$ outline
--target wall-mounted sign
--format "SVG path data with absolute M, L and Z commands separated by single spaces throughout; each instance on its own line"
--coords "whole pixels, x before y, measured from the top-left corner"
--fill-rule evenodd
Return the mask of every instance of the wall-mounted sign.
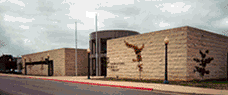
M 113 71 L 119 71 L 119 70 L 117 65 L 124 65 L 124 63 L 122 62 L 120 63 L 110 63 L 111 66 L 107 66 L 107 68 L 109 68 Z

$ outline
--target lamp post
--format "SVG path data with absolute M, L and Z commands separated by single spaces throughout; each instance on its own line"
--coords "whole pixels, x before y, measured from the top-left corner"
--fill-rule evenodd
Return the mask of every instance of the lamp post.
M 90 53 L 91 51 L 88 47 L 87 51 L 88 55 L 88 79 L 90 79 Z
M 47 56 L 48 60 L 50 56 L 48 52 Z
M 75 46 L 76 44 L 75 57 L 75 71 L 76 77 L 78 75 L 77 68 L 77 22 L 75 22 L 75 44 L 76 42 Z
M 167 36 L 166 37 L 164 40 L 165 46 L 165 77 L 164 84 L 168 84 L 169 83 L 167 79 L 167 46 L 169 42 L 169 40 Z
M 25 67 L 25 75 L 27 75 L 27 71 L 26 64 L 26 57 L 24 57 Z
M 47 58 L 46 56 L 45 61 L 48 66 L 48 76 L 50 76 L 50 67 L 49 60 L 50 56 L 51 55 L 47 54 Z
M 47 56 L 45 59 L 46 63 L 47 61 L 48 63 L 50 56 L 48 53 Z

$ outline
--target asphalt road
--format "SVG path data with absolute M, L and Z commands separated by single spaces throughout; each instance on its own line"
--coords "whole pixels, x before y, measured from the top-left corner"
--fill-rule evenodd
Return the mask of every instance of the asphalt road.
M 101 86 L 91 85 L 74 83 L 62 82 L 46 80 L 35 79 L 21 78 L 12 77 L 4 76 L 0 76 L 0 95 L 177 95 L 177 93 L 172 93 L 156 91 L 138 90 L 124 88 Z

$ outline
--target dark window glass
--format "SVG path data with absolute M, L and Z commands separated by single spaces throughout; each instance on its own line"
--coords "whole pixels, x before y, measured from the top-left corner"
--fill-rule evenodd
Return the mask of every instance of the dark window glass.
M 107 40 L 106 39 L 102 39 L 101 42 L 101 53 L 106 53 L 107 49 Z

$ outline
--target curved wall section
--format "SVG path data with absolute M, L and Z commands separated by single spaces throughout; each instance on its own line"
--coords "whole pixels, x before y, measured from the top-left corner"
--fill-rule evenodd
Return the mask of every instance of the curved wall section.
M 101 30 L 103 31 L 99 31 L 97 32 L 98 38 L 98 39 L 101 38 L 115 38 L 124 37 L 132 35 L 136 35 L 141 34 L 135 31 L 125 30 Z M 94 32 L 90 34 L 90 40 L 92 40 L 96 39 L 96 32 Z

